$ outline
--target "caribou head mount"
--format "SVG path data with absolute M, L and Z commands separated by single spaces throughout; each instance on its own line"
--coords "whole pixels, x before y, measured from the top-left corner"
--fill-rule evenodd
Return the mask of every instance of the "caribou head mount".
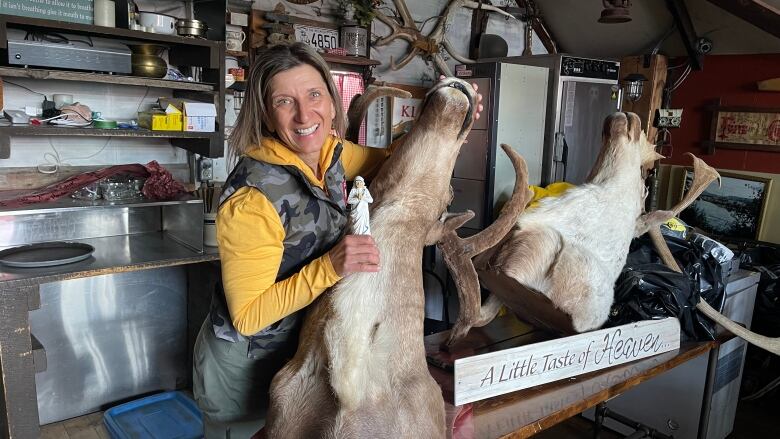
M 427 95 L 418 119 L 369 187 L 375 201 L 371 206 L 371 230 L 380 252 L 382 270 L 377 273 L 356 273 L 344 278 L 309 307 L 295 357 L 278 373 L 272 382 L 267 437 L 286 438 L 346 437 L 353 438 L 445 438 L 444 404 L 440 389 L 428 372 L 423 341 L 424 298 L 421 261 L 424 244 L 435 242 L 454 230 L 458 224 L 445 215 L 451 196 L 449 181 L 460 148 L 473 122 L 477 95 L 470 85 L 458 79 L 448 78 L 438 83 Z M 520 211 L 512 211 L 503 232 L 507 232 Z M 527 184 L 527 175 L 518 177 L 520 186 Z M 516 164 L 522 167 L 521 159 L 515 155 Z
M 607 318 L 613 298 L 613 286 L 624 264 L 637 221 L 641 214 L 645 188 L 640 169 L 657 156 L 644 136 L 639 118 L 634 114 L 615 113 L 604 123 L 603 146 L 587 183 L 572 189 L 557 198 L 544 199 L 537 208 L 527 211 L 517 219 L 516 225 L 502 244 L 479 257 L 482 282 L 505 304 L 525 317 L 541 316 L 543 321 L 549 317 L 535 308 L 553 307 L 571 318 L 555 318 L 554 328 L 564 332 L 581 332 L 599 327 Z M 508 278 L 526 294 L 513 294 L 503 285 L 495 284 Z M 529 304 L 529 299 L 538 299 L 541 303 Z M 550 323 L 536 320 L 535 323 Z
M 613 285 L 625 263 L 631 239 L 649 232 L 661 257 L 670 268 L 680 271 L 660 232 L 659 225 L 677 215 L 694 201 L 720 174 L 694 155 L 694 180 L 684 198 L 670 210 L 642 213 L 645 195 L 644 174 L 660 156 L 646 139 L 637 116 L 632 113 L 614 113 L 604 122 L 603 147 L 587 183 L 568 191 L 560 197 L 543 200 L 540 206 L 521 215 L 505 241 L 479 256 L 477 263 L 483 283 L 493 294 L 490 310 L 495 310 L 495 302 L 503 302 L 522 317 L 561 332 L 581 332 L 598 328 L 606 321 L 614 298 Z M 780 341 L 755 334 L 733 322 L 700 300 L 696 308 L 738 336 L 773 353 L 780 354 Z

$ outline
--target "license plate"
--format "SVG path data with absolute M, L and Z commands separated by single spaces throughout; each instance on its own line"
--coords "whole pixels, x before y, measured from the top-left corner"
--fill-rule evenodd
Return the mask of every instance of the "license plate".
M 316 27 L 312 26 L 295 24 L 294 27 L 296 39 L 297 41 L 302 42 L 315 48 L 319 51 L 325 51 L 325 50 L 339 47 L 339 35 L 338 30 L 334 29 Z

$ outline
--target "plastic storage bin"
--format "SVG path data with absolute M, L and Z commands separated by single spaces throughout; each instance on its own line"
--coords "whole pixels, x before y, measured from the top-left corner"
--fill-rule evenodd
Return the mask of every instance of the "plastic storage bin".
M 194 401 L 179 391 L 170 391 L 149 396 L 114 407 L 106 411 L 104 415 L 104 423 L 111 437 L 115 439 L 147 438 L 154 439 L 195 439 L 203 437 L 203 426 L 201 414 Z

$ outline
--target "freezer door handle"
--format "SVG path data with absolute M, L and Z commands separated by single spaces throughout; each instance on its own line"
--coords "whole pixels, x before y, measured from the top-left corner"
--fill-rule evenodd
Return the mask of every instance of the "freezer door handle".
M 568 151 L 568 145 L 563 132 L 556 132 L 555 137 L 555 144 L 553 154 L 553 162 L 554 168 L 553 177 L 553 181 L 564 181 L 566 177 L 566 170 Z

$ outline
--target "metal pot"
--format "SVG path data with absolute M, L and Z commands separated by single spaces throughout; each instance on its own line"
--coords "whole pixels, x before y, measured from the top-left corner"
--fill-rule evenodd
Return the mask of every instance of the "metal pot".
M 127 44 L 130 50 L 134 54 L 159 56 L 167 47 L 162 45 L 143 43 L 139 44 L 131 43 Z
M 159 57 L 154 55 L 132 53 L 131 58 L 131 66 L 132 74 L 136 76 L 159 78 L 166 76 L 168 67 L 166 61 Z
M 183 36 L 199 37 L 204 38 L 207 36 L 208 28 L 207 24 L 203 21 L 192 19 L 178 19 L 176 22 L 176 28 L 178 35 Z

